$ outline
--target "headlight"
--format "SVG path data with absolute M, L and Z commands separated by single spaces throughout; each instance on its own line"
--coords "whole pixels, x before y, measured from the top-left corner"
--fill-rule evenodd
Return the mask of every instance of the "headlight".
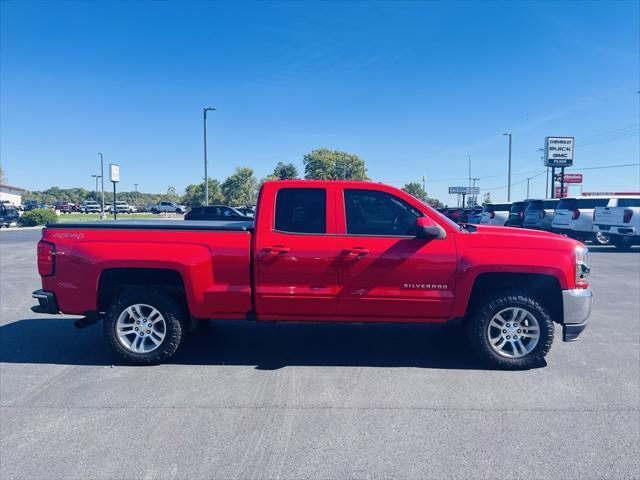
M 590 272 L 590 269 L 587 264 L 588 254 L 588 248 L 581 246 L 575 248 L 575 281 L 576 285 L 587 285 L 587 278 Z

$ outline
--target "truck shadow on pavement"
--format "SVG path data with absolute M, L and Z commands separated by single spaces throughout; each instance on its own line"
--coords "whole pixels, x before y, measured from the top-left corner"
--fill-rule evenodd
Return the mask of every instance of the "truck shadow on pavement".
M 263 370 L 272 370 L 290 366 L 321 366 L 406 367 L 452 369 L 487 369 L 471 352 L 461 327 L 406 324 L 391 325 L 387 324 L 310 324 L 296 323 L 263 324 L 245 321 L 205 321 L 190 337 L 180 352 L 168 363 L 187 365 L 247 365 Z M 69 319 L 37 319 L 20 320 L 0 327 L 0 362 L 8 363 L 90 365 L 119 365 L 123 364 L 108 347 L 103 337 L 101 323 L 82 330 L 75 329 Z

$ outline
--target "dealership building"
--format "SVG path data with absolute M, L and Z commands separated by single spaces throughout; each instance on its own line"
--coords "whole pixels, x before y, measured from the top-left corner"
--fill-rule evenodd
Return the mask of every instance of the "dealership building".
M 5 184 L 0 184 L 0 202 L 6 203 L 6 201 L 17 207 L 21 205 L 22 201 L 22 194 L 27 190 L 18 187 L 12 186 Z

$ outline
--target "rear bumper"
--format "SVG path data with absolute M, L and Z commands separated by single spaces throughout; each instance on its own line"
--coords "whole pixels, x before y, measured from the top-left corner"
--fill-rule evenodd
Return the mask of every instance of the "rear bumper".
M 55 295 L 54 293 L 40 289 L 32 292 L 32 297 L 38 300 L 38 304 L 30 308 L 34 313 L 53 314 L 58 314 L 59 310 Z
M 593 296 L 591 289 L 572 289 L 562 291 L 563 301 L 563 341 L 567 342 L 576 340 L 585 328 L 586 328 L 591 311 Z

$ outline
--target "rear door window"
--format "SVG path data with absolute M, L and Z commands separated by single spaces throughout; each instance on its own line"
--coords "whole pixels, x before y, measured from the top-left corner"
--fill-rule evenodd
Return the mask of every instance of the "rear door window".
M 318 234 L 322 234 L 326 233 L 326 189 L 320 188 L 283 188 L 278 191 L 276 199 L 275 218 L 275 230 L 292 233 Z

